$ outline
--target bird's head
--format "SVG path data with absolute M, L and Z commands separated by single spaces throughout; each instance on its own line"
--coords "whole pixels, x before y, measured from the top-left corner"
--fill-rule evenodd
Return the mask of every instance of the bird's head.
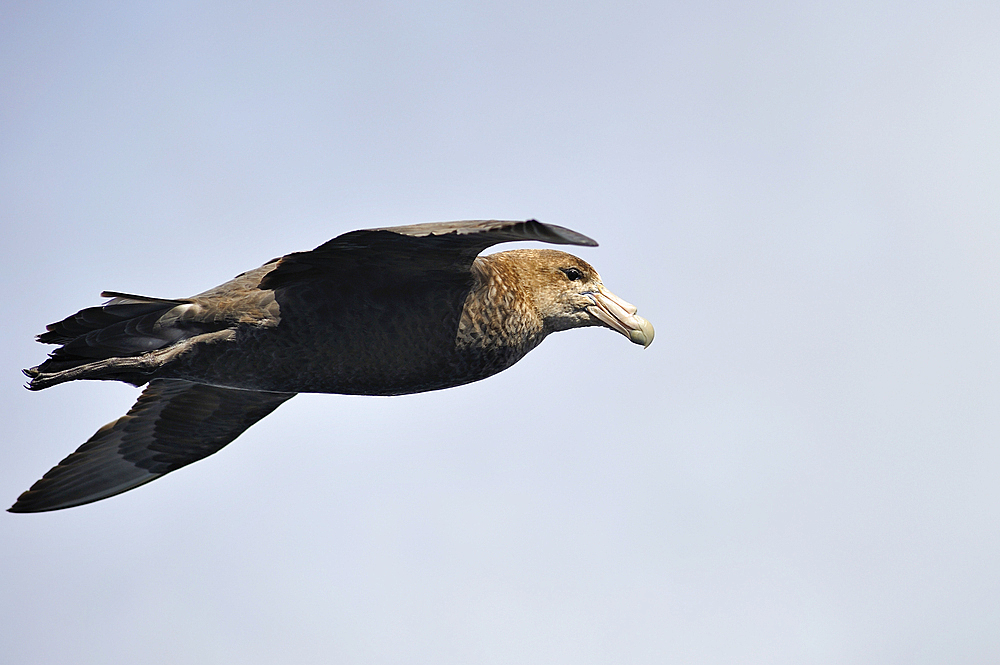
M 605 288 L 597 271 L 589 264 L 576 256 L 560 251 L 544 249 L 525 249 L 499 253 L 490 257 L 516 270 L 517 281 L 526 286 L 535 307 L 542 319 L 546 333 L 587 326 L 604 326 L 621 333 L 635 343 L 648 347 L 654 336 L 653 326 L 646 320 L 636 314 L 637 308 L 613 294 Z

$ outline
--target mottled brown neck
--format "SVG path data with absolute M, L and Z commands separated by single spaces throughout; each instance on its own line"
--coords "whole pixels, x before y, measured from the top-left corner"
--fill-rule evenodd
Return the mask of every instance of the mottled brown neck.
M 545 335 L 544 323 L 534 303 L 530 293 L 519 277 L 515 264 L 505 252 L 477 258 L 472 268 L 475 283 L 465 303 L 461 317 L 456 342 L 457 347 L 462 350 L 475 349 L 512 352 L 515 356 L 511 364 L 540 343 Z

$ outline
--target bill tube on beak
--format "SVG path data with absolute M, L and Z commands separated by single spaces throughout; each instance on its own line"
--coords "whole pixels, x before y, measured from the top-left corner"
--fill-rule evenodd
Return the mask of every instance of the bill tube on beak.
M 634 343 L 648 347 L 653 340 L 654 332 L 652 324 L 636 314 L 637 308 L 604 289 L 587 294 L 595 304 L 587 307 L 589 313 L 610 327 L 626 336 Z

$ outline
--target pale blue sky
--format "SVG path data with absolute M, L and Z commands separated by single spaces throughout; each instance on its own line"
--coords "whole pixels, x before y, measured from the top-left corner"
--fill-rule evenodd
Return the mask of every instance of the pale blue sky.
M 190 296 L 286 252 L 307 249 L 354 228 L 458 219 L 534 217 L 593 236 L 602 246 L 574 250 L 657 327 L 657 341 L 645 351 L 606 329 L 558 333 L 508 372 L 453 390 L 399 398 L 299 396 L 213 457 L 118 498 L 48 515 L 0 515 L 0 661 L 15 663 L 533 663 L 988 663 L 1000 659 L 1000 352 L 1000 123 L 1000 6 L 994 2 L 176 3 L 7 3 L 0 11 L 0 275 L 6 296 L 0 389 L 6 417 L 0 497 L 9 504 L 41 474 L 131 405 L 138 392 L 121 384 L 78 383 L 29 394 L 18 371 L 45 357 L 32 336 L 110 289 L 166 297 Z

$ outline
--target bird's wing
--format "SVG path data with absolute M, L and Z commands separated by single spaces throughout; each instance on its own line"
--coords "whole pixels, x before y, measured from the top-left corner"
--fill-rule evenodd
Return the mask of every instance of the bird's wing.
M 174 379 L 158 379 L 151 382 L 127 414 L 97 431 L 86 443 L 48 472 L 17 500 L 9 512 L 42 512 L 81 505 L 122 493 L 217 452 L 248 428 L 295 394 L 288 393 L 257 392 L 223 388 Z
M 281 258 L 260 282 L 260 289 L 274 289 L 314 279 L 353 279 L 377 278 L 382 283 L 405 281 L 430 273 L 442 279 L 467 279 L 472 263 L 480 252 L 495 244 L 514 241 L 538 241 L 556 244 L 597 246 L 595 241 L 572 230 L 531 220 L 523 221 L 485 220 L 433 223 L 353 231 L 337 237 L 311 251 L 294 253 Z
M 460 238 L 460 242 L 470 247 L 478 247 L 477 252 L 495 244 L 511 241 L 526 241 L 531 240 L 556 244 L 567 244 L 589 246 L 597 246 L 596 241 L 575 231 L 560 226 L 541 223 L 536 220 L 518 221 L 490 220 L 443 222 L 370 229 L 366 231 L 388 231 L 398 234 L 415 237 L 454 235 Z

